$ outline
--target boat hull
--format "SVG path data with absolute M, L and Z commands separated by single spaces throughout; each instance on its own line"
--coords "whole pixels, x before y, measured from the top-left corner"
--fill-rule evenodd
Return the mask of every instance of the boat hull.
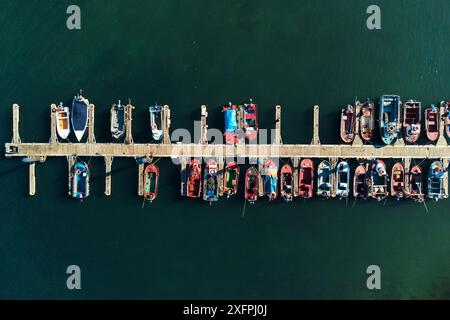
M 303 198 L 312 198 L 313 194 L 314 169 L 314 165 L 312 160 L 310 159 L 303 159 L 300 164 L 299 181 L 299 196 Z
M 245 104 L 244 105 L 244 124 L 243 128 L 244 132 L 244 136 L 246 140 L 251 141 L 255 140 L 257 138 L 258 130 L 258 122 L 257 105 L 253 103 L 254 102 L 250 100 L 250 102 Z
M 187 189 L 186 192 L 186 196 L 190 198 L 199 198 L 201 195 L 201 163 L 200 161 L 196 159 L 192 159 L 187 168 L 187 178 L 186 185 Z
M 210 203 L 216 202 L 219 200 L 218 193 L 218 188 L 217 165 L 216 161 L 211 159 L 207 162 L 203 179 L 203 200 Z
M 360 127 L 359 129 L 360 135 L 363 141 L 371 141 L 374 133 L 375 127 L 375 110 L 373 101 L 369 100 L 360 105 L 360 119 L 359 123 Z
M 237 137 L 236 133 L 237 127 L 237 106 L 230 103 L 229 105 L 223 106 L 224 118 L 225 122 L 224 126 L 225 130 L 224 131 L 225 142 L 226 144 L 230 144 L 232 145 L 237 143 Z
M 336 185 L 335 189 L 336 191 L 336 196 L 342 199 L 343 198 L 347 198 L 349 194 L 350 176 L 350 169 L 349 165 L 346 161 L 342 161 L 337 165 L 336 170 L 336 179 L 335 177 Z
M 398 137 L 398 134 L 400 130 L 400 124 L 399 119 L 401 102 L 399 96 L 393 95 L 385 95 L 380 98 L 380 103 L 379 122 L 381 138 L 383 142 L 387 145 L 394 144 Z
M 280 171 L 280 193 L 282 198 L 287 202 L 291 202 L 293 198 L 293 171 L 292 167 L 288 164 L 284 164 L 286 165 L 283 165 Z
M 163 115 L 162 110 L 162 106 L 154 105 L 156 106 L 151 106 L 149 107 L 150 119 L 150 124 L 152 136 L 153 139 L 157 141 L 161 141 L 163 137 L 162 123 L 163 123 L 162 119 Z
M 81 141 L 85 133 L 87 127 L 88 119 L 88 111 L 89 101 L 81 95 L 77 95 L 74 99 L 72 104 L 71 119 L 72 126 L 74 134 L 79 142 Z
M 427 138 L 432 142 L 436 142 L 440 136 L 440 132 L 439 128 L 440 124 L 440 113 L 438 108 L 434 107 L 430 108 L 425 109 L 425 127 Z
M 259 193 L 259 174 L 258 170 L 254 167 L 250 167 L 246 170 L 245 181 L 245 199 L 251 204 L 252 204 L 257 201 L 257 200 Z
M 67 139 L 70 133 L 70 111 L 68 107 L 64 107 L 61 105 L 55 110 L 56 114 L 57 130 L 58 136 L 62 139 Z
M 322 197 L 329 198 L 331 197 L 333 180 L 333 170 L 332 166 L 328 161 L 324 160 L 319 165 L 317 171 L 317 195 Z
M 111 128 L 110 128 L 112 136 L 115 139 L 119 139 L 124 135 L 125 131 L 125 111 L 124 107 L 120 104 L 120 100 L 117 105 L 113 105 L 111 108 L 110 113 L 110 120 Z
M 370 197 L 379 201 L 385 199 L 389 194 L 388 190 L 387 179 L 387 172 L 385 163 L 381 160 L 377 160 L 372 162 L 370 170 Z
M 442 162 L 438 161 L 434 161 L 431 165 L 429 169 L 428 176 L 428 180 L 427 197 L 432 200 L 437 201 L 444 199 L 448 197 L 445 186 L 444 185 L 445 181 L 444 176 L 447 174 L 443 166 Z
M 420 203 L 424 201 L 424 197 L 422 184 L 422 170 L 420 166 L 416 165 L 417 166 L 412 167 L 410 171 L 409 178 L 409 197 L 414 200 Z
M 349 105 L 347 105 L 347 106 L 341 109 L 341 114 L 340 135 L 342 140 L 346 143 L 352 143 L 354 139 L 355 135 L 355 111 L 353 106 Z
M 394 164 L 392 168 L 391 177 L 391 188 L 390 192 L 392 197 L 394 197 L 399 200 L 400 199 L 404 198 L 406 193 L 405 190 L 406 183 L 405 178 L 406 178 L 404 165 L 400 162 Z
M 361 164 L 355 170 L 355 172 L 353 182 L 353 196 L 356 198 L 362 198 L 362 199 L 366 198 L 367 191 L 366 184 L 366 177 L 367 171 L 365 166 Z
M 263 169 L 264 167 L 264 182 L 263 186 L 264 190 L 264 194 L 268 197 L 269 201 L 275 200 L 277 198 L 278 192 L 278 169 L 274 161 L 270 160 L 269 160 L 264 163 Z
M 403 137 L 406 143 L 415 143 L 418 139 L 420 135 L 421 131 L 421 102 L 411 100 L 406 102 L 403 106 Z
M 158 194 L 159 176 L 159 170 L 157 166 L 153 164 L 148 164 L 145 169 L 144 171 L 143 178 L 144 191 L 143 195 L 145 199 L 151 202 L 156 199 Z
M 228 198 L 237 194 L 239 178 L 239 167 L 235 161 L 231 161 L 233 162 L 228 163 L 225 169 L 224 180 L 224 194 L 226 194 Z
M 71 178 L 70 176 L 71 184 L 71 196 L 76 199 L 82 200 L 88 197 L 90 193 L 89 186 L 89 180 L 90 174 L 88 166 L 85 162 L 80 161 L 75 163 L 71 170 Z

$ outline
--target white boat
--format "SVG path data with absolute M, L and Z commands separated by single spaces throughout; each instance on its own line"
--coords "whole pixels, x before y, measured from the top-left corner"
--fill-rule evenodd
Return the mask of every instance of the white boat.
M 120 100 L 119 99 L 118 104 L 114 104 L 111 108 L 110 113 L 111 133 L 114 139 L 119 139 L 124 135 L 125 131 L 125 110 L 123 105 L 122 105 Z
M 67 138 L 70 133 L 70 125 L 69 120 L 70 116 L 70 112 L 68 107 L 64 107 L 62 102 L 57 107 L 55 111 L 56 113 L 56 120 L 57 132 L 60 138 L 64 139 L 68 139 Z
M 155 104 L 154 106 L 150 106 L 149 108 L 150 116 L 150 122 L 152 134 L 153 139 L 157 141 L 161 140 L 163 136 L 162 123 L 162 115 L 163 117 L 162 107 Z
M 324 160 L 319 165 L 317 171 L 317 195 L 320 196 L 324 197 L 329 198 L 331 197 L 332 189 L 332 180 L 333 170 L 332 166 L 328 161 Z
M 83 137 L 87 127 L 88 117 L 88 111 L 89 101 L 80 94 L 74 97 L 72 105 L 71 120 L 73 130 L 78 141 L 80 141 Z
M 350 176 L 350 168 L 348 163 L 344 161 L 342 161 L 337 165 L 336 170 L 336 196 L 342 199 L 343 198 L 347 198 L 349 194 Z

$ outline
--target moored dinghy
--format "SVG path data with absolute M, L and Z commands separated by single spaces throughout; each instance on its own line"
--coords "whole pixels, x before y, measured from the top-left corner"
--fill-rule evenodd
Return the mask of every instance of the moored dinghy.
M 154 106 L 150 106 L 149 108 L 150 118 L 150 123 L 153 140 L 160 141 L 163 137 L 162 121 L 163 113 L 162 111 L 163 107 L 156 104 Z
M 374 101 L 367 99 L 362 105 L 358 100 L 357 104 L 360 104 L 360 121 L 359 123 L 360 127 L 359 131 L 362 139 L 367 142 L 371 140 L 374 134 L 375 126 L 375 114 Z
M 252 141 L 257 137 L 258 131 L 258 124 L 257 105 L 252 101 L 254 100 L 250 99 L 249 103 L 245 103 L 244 106 L 244 129 L 243 127 L 245 137 L 248 141 Z
M 203 194 L 203 199 L 211 204 L 219 200 L 218 193 L 218 178 L 217 174 L 218 166 L 216 160 L 210 159 L 207 163 L 205 169 L 204 177 Z
M 293 171 L 292 167 L 288 164 L 284 164 L 280 171 L 280 189 L 281 197 L 287 202 L 291 202 L 293 198 Z
M 353 106 L 351 105 L 346 105 L 348 106 L 342 108 L 341 111 L 341 119 L 340 132 L 341 138 L 345 143 L 349 143 L 353 142 L 355 135 L 355 110 Z
M 75 163 L 71 170 L 71 178 L 70 176 L 71 184 L 71 196 L 76 199 L 83 200 L 89 196 L 89 178 L 90 174 L 88 166 L 85 162 L 81 161 Z
M 405 173 L 405 169 L 403 163 L 399 162 L 396 162 L 392 168 L 391 179 L 391 196 L 397 198 L 395 199 L 399 200 L 405 197 L 405 177 L 406 177 Z
M 450 101 L 444 102 L 446 101 L 442 101 L 440 104 L 441 108 L 445 109 L 444 110 L 445 131 L 448 138 L 450 138 Z
M 187 197 L 194 198 L 199 198 L 201 193 L 201 162 L 197 159 L 192 159 L 186 169 L 187 171 L 187 189 L 186 193 Z
M 159 175 L 159 170 L 157 166 L 153 164 L 148 164 L 145 169 L 144 171 L 143 178 L 144 191 L 143 195 L 145 199 L 151 202 L 156 199 L 158 193 Z
M 73 130 L 76 137 L 78 141 L 81 141 L 85 133 L 87 127 L 88 117 L 88 111 L 89 101 L 85 98 L 84 98 L 81 93 L 75 96 L 72 103 L 71 120 Z
M 415 143 L 418 139 L 420 135 L 421 131 L 421 103 L 418 101 L 410 100 L 403 104 L 403 136 L 405 141 L 409 143 Z
M 259 174 L 258 170 L 254 167 L 252 166 L 247 169 L 245 177 L 245 198 L 250 204 L 254 204 L 256 202 L 259 192 Z
M 328 161 L 324 160 L 319 164 L 317 171 L 317 195 L 322 197 L 329 198 L 331 197 L 332 187 L 332 180 L 333 170 L 332 166 Z
M 111 133 L 114 139 L 119 139 L 124 135 L 125 129 L 125 110 L 123 105 L 122 105 L 120 99 L 117 104 L 115 104 L 111 107 L 110 114 Z
M 275 200 L 277 196 L 278 170 L 278 168 L 273 160 L 267 160 L 264 164 L 264 168 L 263 166 L 264 172 L 263 176 L 264 180 L 263 182 L 264 189 L 264 193 L 269 199 L 269 201 Z
M 383 95 L 380 100 L 379 123 L 380 130 L 382 141 L 387 145 L 394 144 L 397 138 L 400 130 L 399 120 L 400 112 L 400 108 L 401 104 L 400 97 L 396 95 Z
M 432 103 L 431 107 L 426 109 L 425 112 L 425 128 L 427 137 L 430 141 L 434 142 L 438 140 L 440 133 L 439 129 L 440 123 L 440 113 L 439 108 L 438 108 L 433 104 Z
M 355 198 L 364 199 L 366 198 L 367 191 L 366 176 L 367 171 L 365 165 L 361 164 L 355 169 L 355 172 L 353 180 L 353 194 Z
M 299 181 L 299 196 L 303 198 L 312 198 L 313 194 L 314 169 L 314 165 L 312 160 L 308 159 L 303 159 L 300 164 Z
M 225 169 L 224 180 L 224 192 L 227 196 L 228 199 L 229 197 L 237 194 L 238 183 L 239 179 L 239 167 L 235 161 L 231 161 L 233 162 L 228 163 Z
M 436 201 L 447 198 L 446 190 L 444 186 L 445 181 L 444 179 L 446 172 L 441 161 L 436 161 L 431 164 L 429 169 L 428 178 L 428 190 L 427 197 Z
M 417 165 L 411 168 L 409 176 L 409 197 L 418 202 L 421 203 L 424 201 L 424 197 L 422 183 L 422 169 Z
M 370 196 L 378 201 L 385 199 L 388 195 L 387 176 L 387 172 L 385 163 L 381 160 L 376 160 L 372 162 L 370 170 Z
M 339 162 L 336 168 L 336 196 L 340 198 L 340 199 L 347 198 L 349 194 L 350 178 L 350 169 L 349 165 L 346 161 L 343 161 Z
M 70 112 L 68 107 L 64 107 L 62 101 L 57 107 L 55 111 L 56 112 L 57 128 L 57 132 L 61 139 L 67 139 L 67 138 L 70 133 L 70 125 L 69 120 L 70 116 Z

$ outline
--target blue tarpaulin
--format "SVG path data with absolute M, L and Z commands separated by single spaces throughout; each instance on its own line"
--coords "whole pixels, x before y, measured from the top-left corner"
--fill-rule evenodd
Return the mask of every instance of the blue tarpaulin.
M 265 176 L 265 191 L 268 192 L 273 193 L 271 192 L 276 192 L 277 186 L 277 177 L 275 176 Z
M 237 123 L 236 110 L 230 109 L 229 109 L 225 111 L 225 131 L 228 132 L 233 132 L 237 130 Z

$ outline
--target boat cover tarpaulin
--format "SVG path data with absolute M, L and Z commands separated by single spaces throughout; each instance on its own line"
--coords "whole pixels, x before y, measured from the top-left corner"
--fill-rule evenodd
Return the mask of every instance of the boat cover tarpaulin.
M 229 109 L 225 111 L 225 131 L 228 132 L 233 132 L 237 130 L 237 123 L 236 110 L 230 109 Z
M 79 131 L 84 130 L 87 122 L 87 108 L 88 108 L 87 104 L 83 101 L 76 99 L 75 99 L 73 103 L 72 109 L 73 129 L 77 131 Z
M 277 186 L 277 177 L 275 176 L 265 176 L 265 188 L 266 192 L 268 192 L 272 193 L 276 192 Z

